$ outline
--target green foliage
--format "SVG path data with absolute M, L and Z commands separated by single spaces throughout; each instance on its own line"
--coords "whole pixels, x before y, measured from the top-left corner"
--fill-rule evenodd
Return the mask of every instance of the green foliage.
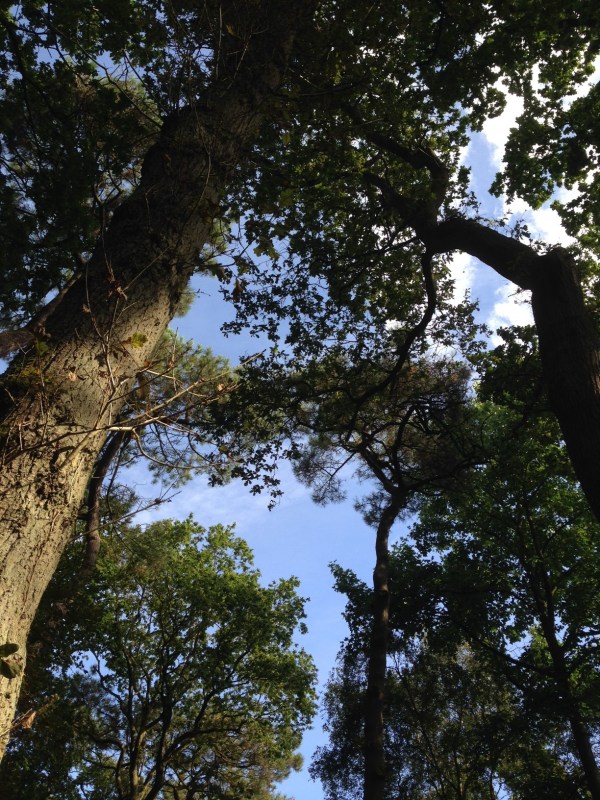
M 1 115 L 0 197 L 2 223 L 0 227 L 0 260 L 5 280 L 2 289 L 3 326 L 32 315 L 48 293 L 61 287 L 68 277 L 79 270 L 109 221 L 114 210 L 138 179 L 141 157 L 155 138 L 158 128 L 157 114 L 137 82 L 104 77 L 98 68 L 88 63 L 81 68 L 66 60 L 36 63 L 21 64 L 23 72 L 9 81 L 0 100 Z
M 318 348 L 335 336 L 336 321 L 351 311 L 353 336 L 382 319 L 396 319 L 409 328 L 422 310 L 423 288 L 416 262 L 422 251 L 413 234 L 428 218 L 476 215 L 478 202 L 468 192 L 468 176 L 460 161 L 468 132 L 503 111 L 507 90 L 526 99 L 526 110 L 509 143 L 504 182 L 510 181 L 510 191 L 539 206 L 563 180 L 559 165 L 573 155 L 572 132 L 563 133 L 563 116 L 585 132 L 584 150 L 593 138 L 595 88 L 565 109 L 561 99 L 581 90 L 598 53 L 599 36 L 592 2 L 548 5 L 537 0 L 513 5 L 501 1 L 466 10 L 463 3 L 431 3 L 377 4 L 368 11 L 339 0 L 320 3 L 315 34 L 300 66 L 300 85 L 290 85 L 279 123 L 266 130 L 257 150 L 255 173 L 231 201 L 235 216 L 243 221 L 242 254 L 258 250 L 264 263 L 250 267 L 252 285 L 239 300 L 244 320 L 258 313 L 257 329 L 273 331 L 275 318 L 291 319 L 287 342 L 305 350 Z M 592 185 L 581 186 L 588 215 L 593 213 L 596 157 L 592 154 L 580 180 L 592 178 Z M 424 165 L 423 156 L 433 151 L 445 173 L 434 177 Z M 436 280 L 443 285 L 444 265 L 440 258 Z M 392 192 L 377 190 L 383 180 Z M 307 325 L 302 315 L 320 324 Z
M 577 798 L 588 797 L 580 744 L 575 735 L 575 723 L 580 723 L 592 743 L 599 734 L 597 624 L 600 614 L 598 528 L 575 481 L 555 423 L 547 416 L 542 395 L 532 391 L 532 383 L 515 381 L 509 391 L 503 349 L 514 348 L 512 364 L 522 363 L 530 374 L 538 370 L 528 331 L 522 331 L 482 359 L 487 369 L 479 391 L 498 404 L 478 401 L 479 431 L 486 458 L 441 492 L 420 495 L 418 519 L 407 538 L 391 548 L 389 568 L 390 605 L 385 717 L 388 790 L 392 795 L 420 798 L 431 795 L 460 798 L 466 785 L 471 798 L 508 797 L 530 800 L 547 791 L 556 796 Z M 344 616 L 351 632 L 343 645 L 325 697 L 330 743 L 317 751 L 312 768 L 332 800 L 362 797 L 362 724 L 372 621 L 372 591 L 352 573 L 335 565 L 336 588 L 348 597 Z
M 56 3 L 23 2 L 0 11 L 0 72 L 3 89 L 0 101 L 0 267 L 4 278 L 0 298 L 0 326 L 15 327 L 32 317 L 48 297 L 62 287 L 72 275 L 82 269 L 117 208 L 139 181 L 142 159 L 156 139 L 165 116 L 197 102 L 214 73 L 215 59 L 230 13 L 218 3 L 164 3 L 128 1 L 89 3 L 73 1 Z M 260 4 L 244 13 L 244 28 L 236 22 L 237 35 L 250 36 L 256 13 L 260 16 Z M 213 250 L 219 249 L 216 233 Z
M 298 582 L 292 578 L 262 587 L 247 544 L 219 525 L 206 531 L 190 519 L 184 522 L 159 521 L 145 530 L 124 527 L 105 542 L 97 571 L 89 585 L 75 600 L 69 616 L 71 623 L 57 638 L 57 649 L 27 701 L 41 707 L 50 696 L 56 697 L 31 730 L 20 732 L 2 766 L 2 783 L 6 798 L 27 797 L 42 780 L 48 797 L 74 798 L 160 797 L 173 798 L 183 791 L 221 798 L 273 797 L 273 782 L 284 777 L 298 763 L 294 752 L 314 710 L 314 669 L 311 659 L 293 641 L 302 627 L 303 601 L 296 593 Z M 68 557 L 63 569 L 71 570 Z
M 536 736 L 521 718 L 514 688 L 484 660 L 464 644 L 449 644 L 442 651 L 425 642 L 413 642 L 410 647 L 393 651 L 388 669 L 386 695 L 387 761 L 389 772 L 389 790 L 393 795 L 417 800 L 424 797 L 471 798 L 482 800 L 504 797 L 536 798 L 535 791 L 552 788 L 560 796 L 568 796 L 569 785 L 560 766 L 547 752 L 544 736 Z M 364 675 L 354 654 L 351 659 L 346 650 L 340 665 L 328 683 L 325 700 L 330 736 L 330 743 L 316 752 L 310 774 L 322 781 L 328 800 L 348 800 L 362 796 L 361 729 L 361 704 L 365 689 Z M 543 783 L 536 785 L 534 777 L 539 768 L 544 772 Z M 529 782 L 529 789 L 513 791 L 512 786 Z
M 600 709 L 593 699 L 597 694 L 599 669 L 595 643 L 599 606 L 597 569 L 599 530 L 574 479 L 555 424 L 541 415 L 522 431 L 519 420 L 511 411 L 483 409 L 490 423 L 490 461 L 467 479 L 463 496 L 454 495 L 425 504 L 413 533 L 419 551 L 440 560 L 440 601 L 447 623 L 458 627 L 474 649 L 494 656 L 495 663 L 520 690 L 522 713 L 536 727 L 550 726 L 565 732 L 551 746 L 574 786 L 584 783 L 580 768 L 569 767 L 574 758 L 582 762 L 581 743 L 574 738 L 577 720 L 582 721 L 592 739 L 598 734 Z
M 536 343 L 531 331 L 505 331 L 501 347 L 481 355 L 470 304 L 452 305 L 448 255 L 433 258 L 422 242 L 437 222 L 479 213 L 461 157 L 470 132 L 503 111 L 506 88 L 524 99 L 524 110 L 508 141 L 505 168 L 493 186 L 538 208 L 557 187 L 578 187 L 579 197 L 557 205 L 568 231 L 577 236 L 586 298 L 597 305 L 598 205 L 598 87 L 582 89 L 600 49 L 594 1 L 422 2 L 361 4 L 324 0 L 306 31 L 249 162 L 237 170 L 220 220 L 199 263 L 230 282 L 239 317 L 231 327 L 271 337 L 274 351 L 236 373 L 222 360 L 168 335 L 142 370 L 103 452 L 121 435 L 127 448 L 123 460 L 149 455 L 155 477 L 205 471 L 215 483 L 237 476 L 259 488 L 275 484 L 272 462 L 285 449 L 321 500 L 341 497 L 340 468 L 351 457 L 364 459 L 358 477 L 375 476 L 379 487 L 361 508 L 375 522 L 389 488 L 424 496 L 414 549 L 399 548 L 393 620 L 401 662 L 398 675 L 397 763 L 407 758 L 409 731 L 426 717 L 430 737 L 446 759 L 459 711 L 469 718 L 455 758 L 472 766 L 480 788 L 487 775 L 500 776 L 504 753 L 490 727 L 489 696 L 503 711 L 502 744 L 526 707 L 536 727 L 535 736 L 515 735 L 510 757 L 530 768 L 514 770 L 510 792 L 529 798 L 544 775 L 550 795 L 571 770 L 566 709 L 549 660 L 548 605 L 554 608 L 554 630 L 569 668 L 569 689 L 586 723 L 596 725 L 597 532 L 574 485 L 557 432 L 544 415 Z M 249 753 L 284 771 L 310 710 L 310 664 L 289 645 L 301 612 L 292 582 L 261 590 L 243 549 L 223 530 L 202 534 L 188 522 L 112 539 L 93 584 L 77 601 L 77 623 L 55 656 L 62 671 L 48 678 L 47 694 L 60 696 L 45 715 L 59 752 L 40 744 L 37 767 L 57 797 L 112 797 L 114 782 L 146 747 L 151 771 L 170 750 L 186 779 L 208 781 L 212 795 L 255 791 L 233 762 Z M 81 269 L 122 200 L 137 184 L 143 159 L 164 119 L 203 102 L 208 82 L 221 72 L 224 39 L 237 43 L 232 58 L 246 57 L 262 3 L 74 1 L 41 3 L 28 0 L 0 11 L 2 94 L 0 98 L 0 213 L 1 324 L 19 324 Z M 466 406 L 469 372 L 460 359 L 445 360 L 434 353 L 451 347 L 482 369 L 478 405 Z M 170 701 L 180 688 L 206 737 L 194 750 L 179 707 Z M 476 712 L 485 709 L 485 757 L 501 759 L 485 772 L 475 752 Z M 413 758 L 403 791 L 431 792 L 434 783 Z M 244 713 L 249 718 L 226 761 L 216 734 L 229 734 Z M 233 676 L 261 688 L 236 700 L 226 681 Z M 349 671 L 339 689 L 343 709 L 362 678 Z M 40 388 L 40 370 L 30 364 L 21 376 L 23 392 Z M 365 625 L 364 593 L 362 586 L 348 619 Z M 448 476 L 476 459 L 480 463 L 459 487 Z M 443 724 L 434 730 L 427 692 L 444 708 Z M 477 438 L 491 456 L 485 461 L 463 446 Z M 407 723 L 410 697 L 419 699 L 422 715 Z M 121 346 L 138 349 L 147 335 L 141 330 Z M 26 739 L 15 744 L 15 758 L 29 759 Z M 549 697 L 557 714 L 551 721 L 542 710 Z M 500 661 L 517 689 L 501 682 Z M 70 654 L 82 654 L 69 674 Z M 348 591 L 353 578 L 339 573 Z M 220 132 L 206 129 L 203 143 Z
M 143 457 L 156 481 L 166 479 L 173 486 L 182 484 L 198 473 L 207 475 L 211 485 L 221 484 L 237 477 L 259 489 L 268 484 L 275 492 L 276 483 L 270 480 L 271 463 L 260 449 L 262 440 L 269 440 L 269 435 L 246 424 L 247 420 L 237 419 L 237 396 L 242 368 L 233 369 L 227 360 L 192 342 L 183 340 L 168 329 L 155 351 L 152 360 L 137 376 L 136 388 L 128 397 L 117 424 L 116 436 L 127 433 L 125 450 L 121 455 L 121 462 L 131 464 Z M 136 346 L 135 335 L 129 345 Z

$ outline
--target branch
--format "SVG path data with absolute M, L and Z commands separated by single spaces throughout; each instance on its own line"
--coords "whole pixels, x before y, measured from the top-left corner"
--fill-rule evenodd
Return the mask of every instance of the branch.
M 491 267 L 500 275 L 523 289 L 531 289 L 545 256 L 537 253 L 533 248 L 483 225 L 477 221 L 456 216 L 446 219 L 420 236 L 432 253 L 445 253 L 457 250 L 467 253 Z
M 37 333 L 43 333 L 45 323 L 63 299 L 68 291 L 79 278 L 82 272 L 76 272 L 47 304 L 23 327 L 19 329 L 0 332 L 0 358 L 4 358 L 12 352 L 25 347 L 32 343 L 35 339 Z
M 366 140 L 380 149 L 398 158 L 416 170 L 425 169 L 429 172 L 434 203 L 427 203 L 426 209 L 420 202 L 420 210 L 396 192 L 394 192 L 396 202 L 401 199 L 401 205 L 413 208 L 412 214 L 419 213 L 427 218 L 430 222 L 434 221 L 441 206 L 446 198 L 450 177 L 450 171 L 430 147 L 420 145 L 415 148 L 407 147 L 396 140 L 372 128 L 372 123 L 365 121 L 356 108 L 349 105 L 343 105 L 344 110 L 359 129 L 361 134 Z M 371 182 L 377 185 L 373 179 L 378 177 L 366 172 L 365 177 Z
M 410 351 L 415 341 L 424 334 L 435 312 L 437 301 L 437 293 L 432 271 L 432 264 L 433 252 L 428 249 L 421 256 L 421 264 L 427 298 L 427 303 L 421 320 L 407 333 L 402 345 L 398 348 L 395 365 L 385 379 L 362 394 L 359 399 L 359 403 L 363 403 L 390 385 L 395 381 L 410 355 Z
M 130 436 L 125 432 L 117 432 L 109 441 L 103 452 L 97 460 L 96 465 L 88 486 L 87 509 L 85 516 L 85 531 L 86 549 L 83 561 L 79 571 L 78 582 L 75 593 L 81 588 L 95 567 L 100 547 L 100 497 L 103 482 L 114 459 Z

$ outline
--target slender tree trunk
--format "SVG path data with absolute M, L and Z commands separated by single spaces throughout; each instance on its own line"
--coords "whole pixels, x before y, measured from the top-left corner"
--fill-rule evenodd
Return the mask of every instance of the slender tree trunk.
M 84 587 L 96 566 L 101 545 L 100 525 L 101 521 L 101 497 L 102 487 L 107 474 L 123 447 L 129 440 L 130 433 L 118 431 L 109 438 L 104 449 L 96 461 L 87 489 L 86 503 L 87 507 L 85 515 L 85 552 L 73 591 L 72 597 L 66 600 L 68 605 L 74 599 L 76 594 Z
M 579 759 L 592 800 L 600 800 L 600 774 L 596 760 L 589 731 L 582 717 L 579 704 L 573 692 L 571 675 L 562 646 L 557 636 L 557 624 L 554 600 L 554 586 L 550 576 L 544 565 L 542 550 L 539 546 L 535 529 L 530 525 L 530 533 L 535 555 L 534 562 L 527 555 L 525 541 L 520 558 L 521 564 L 527 577 L 545 642 L 551 659 L 554 677 L 558 691 L 560 707 L 569 724 Z
M 388 646 L 390 594 L 389 589 L 389 533 L 403 505 L 403 496 L 395 495 L 390 501 L 381 515 L 376 534 L 376 563 L 373 575 L 373 619 L 368 661 L 367 689 L 364 704 L 364 771 L 363 794 L 364 800 L 385 800 L 387 773 L 385 754 L 384 721 L 385 686 Z
M 594 753 L 588 728 L 581 716 L 579 705 L 573 694 L 569 672 L 562 647 L 556 637 L 556 632 L 546 616 L 540 618 L 544 635 L 552 661 L 553 669 L 560 696 L 560 703 L 568 720 L 580 763 L 584 773 L 587 787 L 592 800 L 600 800 L 600 774 Z
M 158 140 L 145 157 L 140 185 L 115 213 L 111 225 L 90 260 L 84 278 L 74 283 L 46 323 L 47 347 L 14 360 L 0 388 L 0 644 L 11 641 L 20 647 L 12 663 L 24 665 L 27 633 L 41 597 L 73 529 L 97 455 L 136 377 L 154 350 L 197 263 L 199 251 L 212 232 L 212 224 L 231 177 L 251 146 L 269 109 L 269 99 L 281 81 L 298 23 L 311 12 L 312 0 L 289 0 L 277 3 L 265 0 L 235 7 L 236 14 L 252 13 L 255 27 L 245 50 L 236 37 L 224 33 L 214 83 L 198 103 L 167 118 Z M 20 686 L 20 678 L 0 677 L 0 755 L 4 751 Z M 238 30 L 238 18 L 231 20 L 231 30 Z

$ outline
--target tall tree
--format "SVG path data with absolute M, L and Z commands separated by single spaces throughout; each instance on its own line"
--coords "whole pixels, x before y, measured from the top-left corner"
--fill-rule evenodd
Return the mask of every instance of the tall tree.
M 76 595 L 68 622 L 62 621 L 50 652 L 41 649 L 25 682 L 25 704 L 41 710 L 32 730 L 27 723 L 19 728 L 0 769 L 4 796 L 15 800 L 44 792 L 45 797 L 133 800 L 178 797 L 273 797 L 274 786 L 297 762 L 295 751 L 314 710 L 314 665 L 292 639 L 303 626 L 303 601 L 296 593 L 297 581 L 288 578 L 263 587 L 246 543 L 219 525 L 206 531 L 190 519 L 184 522 L 158 521 L 144 530 L 121 523 L 107 536 L 97 569 L 87 587 Z M 63 584 L 71 582 L 82 544 L 80 539 L 67 550 L 34 627 L 41 637 L 49 620 L 50 600 L 64 593 Z
M 2 391 L 2 472 L 0 550 L 0 641 L 17 647 L 12 678 L 1 677 L 0 728 L 3 748 L 11 722 L 25 656 L 25 638 L 42 593 L 71 534 L 95 460 L 139 372 L 150 358 L 198 262 L 198 252 L 209 238 L 229 181 L 255 138 L 282 81 L 297 28 L 310 11 L 312 3 L 292 0 L 284 4 L 258 3 L 186 3 L 157 9 L 154 3 L 141 4 L 133 15 L 128 4 L 95 6 L 27 3 L 2 12 L 3 68 L 8 83 L 22 87 L 26 99 L 34 93 L 41 104 L 58 66 L 48 64 L 47 47 L 54 59 L 66 54 L 59 69 L 68 74 L 80 67 L 88 75 L 90 60 L 100 61 L 106 52 L 132 74 L 144 73 L 163 114 L 156 139 L 143 158 L 139 182 L 111 214 L 80 274 L 44 323 L 45 341 L 14 361 L 4 379 Z M 20 163 L 14 153 L 4 191 L 18 220 L 43 212 L 28 195 L 30 184 L 19 185 Z M 54 140 L 49 155 L 36 151 L 34 164 L 46 175 L 72 153 Z M 43 230 L 32 237 L 48 247 L 48 238 Z M 38 300 L 53 283 L 38 290 Z
M 599 771 L 594 744 L 600 720 L 594 697 L 598 676 L 595 642 L 598 619 L 596 560 L 599 533 L 574 480 L 552 420 L 538 419 L 519 434 L 519 422 L 509 411 L 487 412 L 495 428 L 490 444 L 494 455 L 483 469 L 474 471 L 466 482 L 464 498 L 450 494 L 425 504 L 414 533 L 420 551 L 439 554 L 446 584 L 443 593 L 449 619 L 462 630 L 474 647 L 493 654 L 523 693 L 529 713 L 563 721 L 569 732 L 569 749 L 578 762 L 590 797 L 600 798 Z
M 595 453 L 600 445 L 589 432 L 599 418 L 598 357 L 593 266 L 599 255 L 597 232 L 597 136 L 591 112 L 598 92 L 591 87 L 584 102 L 569 103 L 591 73 L 599 50 L 599 29 L 594 4 L 525 4 L 514 7 L 500 0 L 465 13 L 461 4 L 376 4 L 367 11 L 347 8 L 343 24 L 321 25 L 321 58 L 305 70 L 306 93 L 314 100 L 290 120 L 281 138 L 265 142 L 258 164 L 260 187 L 237 202 L 248 215 L 247 234 L 262 254 L 273 256 L 273 240 L 279 238 L 289 254 L 284 270 L 265 274 L 260 309 L 295 303 L 298 317 L 325 295 L 333 312 L 343 305 L 361 320 L 384 313 L 405 323 L 410 297 L 417 308 L 424 303 L 419 271 L 420 259 L 430 260 L 430 282 L 436 283 L 446 255 L 458 251 L 472 255 L 521 288 L 530 291 L 548 390 L 577 474 L 597 516 L 600 512 Z M 480 216 L 461 159 L 468 132 L 503 110 L 506 89 L 523 98 L 526 110 L 508 151 L 506 169 L 496 185 L 539 205 L 548 195 L 548 187 L 577 185 L 580 200 L 560 208 L 569 230 L 580 239 L 575 251 L 527 240 L 519 228 L 509 232 Z M 398 283 L 406 287 L 397 317 Z M 299 318 L 290 337 L 302 336 Z M 322 343 L 324 330 L 316 329 L 316 342 Z M 568 156 L 585 149 L 583 160 Z
M 478 775 L 474 788 L 487 773 L 515 797 L 535 797 L 545 790 L 571 797 L 598 797 L 598 769 L 595 754 L 600 718 L 596 701 L 598 674 L 596 645 L 598 626 L 598 530 L 573 475 L 553 419 L 537 414 L 524 426 L 522 410 L 480 407 L 490 459 L 464 476 L 458 493 L 451 486 L 421 502 L 420 519 L 406 542 L 391 549 L 389 572 L 394 599 L 390 607 L 390 644 L 387 664 L 386 751 L 389 785 L 433 780 L 437 766 L 452 761 L 452 752 L 438 750 L 455 719 L 456 709 L 449 708 L 450 721 L 421 718 L 410 705 L 406 680 L 430 682 L 429 694 L 453 698 L 451 687 L 443 685 L 457 649 L 467 645 L 478 666 L 471 674 L 471 691 L 508 696 L 507 721 L 489 714 L 481 739 L 489 744 L 486 727 L 509 748 L 503 754 L 489 750 L 478 764 L 469 758 Z M 335 774 L 350 796 L 360 796 L 354 771 L 343 766 L 343 752 L 357 743 L 358 697 L 366 697 L 368 684 L 369 616 L 367 587 L 353 575 L 337 569 L 337 585 L 350 597 L 346 614 L 352 634 L 342 651 L 340 674 L 331 685 L 331 744 L 320 752 L 315 769 L 335 798 Z M 426 777 L 411 755 L 422 740 L 421 722 L 426 726 L 431 771 Z M 526 384 L 523 396 L 531 408 L 532 386 Z M 335 697 L 348 705 L 335 712 Z M 429 715 L 423 696 L 416 704 Z M 446 771 L 442 782 L 452 783 Z M 450 788 L 448 796 L 462 796 Z M 513 393 L 510 404 L 520 403 Z M 495 385 L 504 394 L 504 383 Z
M 385 724 L 386 728 L 387 796 L 407 798 L 439 797 L 445 800 L 498 800 L 502 797 L 523 800 L 533 800 L 541 794 L 577 798 L 583 796 L 567 765 L 560 762 L 566 729 L 564 724 L 541 724 L 523 714 L 518 690 L 485 653 L 473 651 L 461 638 L 460 630 L 449 628 L 434 629 L 435 614 L 422 582 L 428 573 L 406 546 L 392 556 L 392 576 L 411 583 L 412 597 L 393 614 L 386 682 Z M 325 706 L 329 742 L 316 751 L 311 768 L 311 775 L 321 781 L 328 800 L 352 800 L 363 797 L 362 730 L 360 723 L 367 689 L 370 617 L 367 586 L 356 580 L 356 575 L 336 567 L 336 589 L 349 593 L 345 616 L 351 630 L 339 653 L 338 664 L 326 687 Z M 420 608 L 420 623 L 429 623 L 426 629 L 421 628 L 414 613 Z
M 364 763 L 364 796 L 366 800 L 382 800 L 388 788 L 385 746 L 386 667 L 388 655 L 390 600 L 389 563 L 389 543 L 393 526 L 400 517 L 407 514 L 419 493 L 437 492 L 457 477 L 473 458 L 475 448 L 469 442 L 466 398 L 468 371 L 463 363 L 417 356 L 426 346 L 415 333 L 415 353 L 408 349 L 402 370 L 390 351 L 383 350 L 379 361 L 372 360 L 349 369 L 342 358 L 330 354 L 300 373 L 293 373 L 283 384 L 292 434 L 299 430 L 306 434 L 306 441 L 296 441 L 294 454 L 296 474 L 313 489 L 313 495 L 318 502 L 343 499 L 343 472 L 351 465 L 356 476 L 367 485 L 370 494 L 356 505 L 375 530 L 375 566 L 373 572 L 372 613 L 368 659 L 368 677 L 362 712 Z M 431 335 L 435 338 L 441 335 L 440 326 L 432 326 Z
M 391 602 L 389 557 L 390 538 L 395 522 L 408 512 L 417 494 L 437 491 L 459 475 L 474 455 L 468 450 L 465 418 L 467 370 L 460 364 L 428 361 L 424 359 L 404 367 L 389 391 L 380 389 L 370 403 L 352 401 L 341 383 L 331 383 L 332 365 L 325 365 L 329 379 L 320 403 L 314 399 L 308 407 L 304 423 L 313 433 L 297 465 L 297 472 L 305 481 L 315 484 L 317 498 L 323 500 L 331 493 L 331 484 L 339 483 L 338 470 L 356 456 L 356 473 L 365 481 L 374 483 L 375 488 L 367 498 L 357 504 L 375 530 L 375 566 L 373 572 L 372 615 L 367 662 L 367 682 L 362 711 L 364 764 L 364 800 L 383 800 L 389 790 L 385 742 L 386 672 L 388 659 L 389 621 Z M 382 380 L 381 375 L 374 375 L 373 386 Z

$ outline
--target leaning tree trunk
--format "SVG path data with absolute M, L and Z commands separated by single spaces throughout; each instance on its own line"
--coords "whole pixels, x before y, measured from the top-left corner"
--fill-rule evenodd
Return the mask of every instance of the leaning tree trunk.
M 10 642 L 20 648 L 2 661 L 0 683 L 0 756 L 8 738 L 22 675 L 11 677 L 24 665 L 26 637 L 42 594 L 73 531 L 73 527 L 98 453 L 139 371 L 147 365 L 198 260 L 198 253 L 210 234 L 228 183 L 256 136 L 269 107 L 269 97 L 281 81 L 297 25 L 311 11 L 312 0 L 237 5 L 237 14 L 253 14 L 254 29 L 244 49 L 237 37 L 224 33 L 220 40 L 220 56 L 212 85 L 195 105 L 166 119 L 159 138 L 144 159 L 140 185 L 116 212 L 110 226 L 88 264 L 85 275 L 71 287 L 44 326 L 49 337 L 25 357 L 15 359 L 1 385 L 0 453 L 2 476 L 0 492 L 0 647 Z M 239 18 L 221 28 L 240 31 Z
M 538 335 L 542 365 L 551 404 L 560 426 L 575 473 L 596 517 L 600 521 L 600 471 L 597 465 L 600 448 L 600 336 L 586 306 L 576 263 L 568 251 L 558 246 L 541 255 L 533 248 L 470 219 L 454 215 L 438 222 L 439 212 L 448 192 L 450 172 L 431 150 L 425 147 L 412 150 L 372 129 L 353 109 L 346 109 L 364 136 L 377 146 L 416 169 L 428 170 L 431 181 L 431 199 L 425 202 L 414 203 L 397 192 L 387 179 L 368 171 L 364 173 L 365 182 L 380 189 L 384 206 L 395 211 L 404 224 L 409 224 L 424 245 L 428 256 L 457 250 L 472 255 L 521 288 L 532 291 L 532 307 Z

